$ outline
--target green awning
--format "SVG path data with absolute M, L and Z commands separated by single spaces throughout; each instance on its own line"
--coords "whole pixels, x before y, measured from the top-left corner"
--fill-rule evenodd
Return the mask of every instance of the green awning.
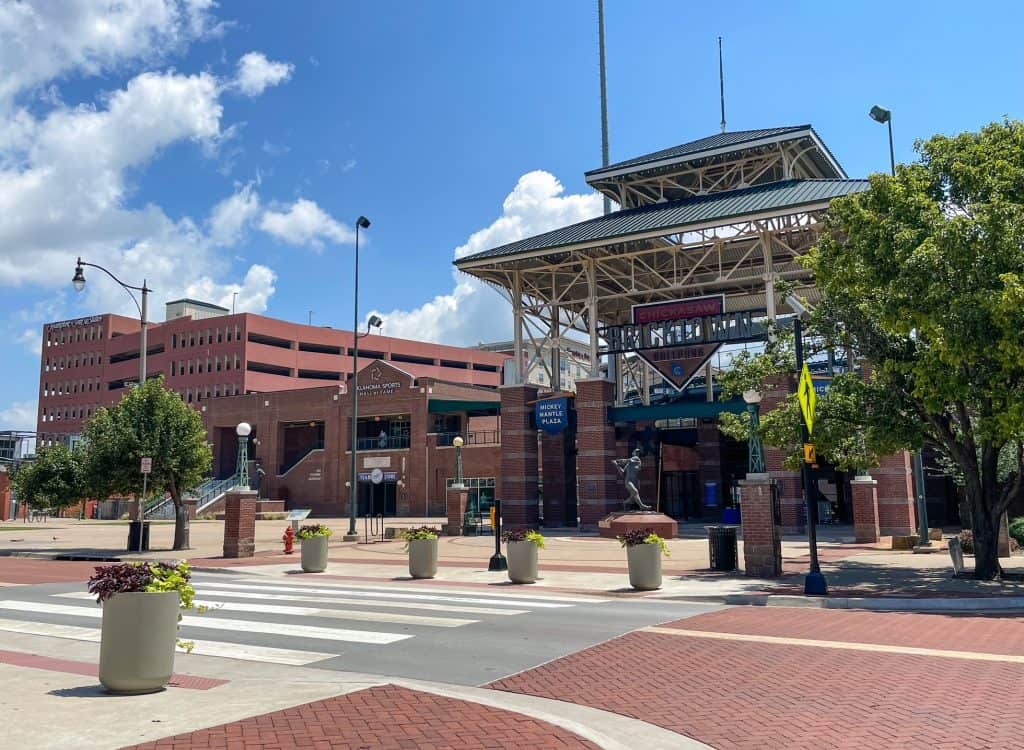
M 494 414 L 500 414 L 500 401 L 492 401 L 456 400 L 438 399 L 430 398 L 428 404 L 428 413 L 449 413 L 473 411 L 484 411 Z
M 661 419 L 684 418 L 702 418 L 717 417 L 721 412 L 742 413 L 745 409 L 745 404 L 740 398 L 725 402 L 719 401 L 710 402 L 702 401 L 685 401 L 673 403 L 644 406 L 613 407 L 609 409 L 609 419 L 613 422 L 651 421 Z

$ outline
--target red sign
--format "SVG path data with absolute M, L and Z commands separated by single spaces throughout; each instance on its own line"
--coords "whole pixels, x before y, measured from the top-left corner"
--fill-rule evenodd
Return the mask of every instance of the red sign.
M 678 390 L 683 390 L 686 386 L 723 344 L 719 342 L 666 348 L 637 350 L 637 354 L 661 374 L 663 378 Z M 683 300 L 637 305 L 632 307 L 633 321 L 635 325 L 719 315 L 724 313 L 724 294 Z

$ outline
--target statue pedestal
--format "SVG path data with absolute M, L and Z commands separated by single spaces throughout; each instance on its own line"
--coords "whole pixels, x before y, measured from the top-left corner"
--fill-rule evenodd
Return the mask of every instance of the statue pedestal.
M 665 514 L 653 511 L 623 511 L 612 513 L 597 523 L 600 537 L 613 538 L 628 531 L 645 529 L 649 528 L 655 533 L 666 539 L 675 538 L 678 532 L 678 525 L 676 521 Z

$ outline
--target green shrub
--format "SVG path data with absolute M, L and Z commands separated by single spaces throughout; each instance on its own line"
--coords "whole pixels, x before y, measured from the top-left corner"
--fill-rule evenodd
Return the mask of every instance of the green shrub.
M 1011 537 L 1017 541 L 1019 545 L 1024 546 L 1024 515 L 1013 519 L 1009 524 L 1009 533 Z
M 973 534 L 971 530 L 962 530 L 958 536 L 964 554 L 974 554 L 974 547 Z M 1022 546 L 1018 538 L 1013 535 L 1012 526 L 1009 538 L 1009 550 L 1011 554 L 1018 552 Z M 1020 520 L 1024 519 L 1015 519 L 1015 521 Z
M 507 543 L 514 542 L 528 541 L 534 543 L 540 549 L 545 549 L 545 540 L 542 534 L 538 531 L 527 528 L 515 528 L 502 532 L 502 541 Z
M 625 532 L 617 537 L 622 547 L 630 547 L 642 544 L 654 544 L 658 545 L 665 556 L 670 556 L 665 540 L 654 532 L 653 529 L 648 528 L 646 529 L 638 529 Z

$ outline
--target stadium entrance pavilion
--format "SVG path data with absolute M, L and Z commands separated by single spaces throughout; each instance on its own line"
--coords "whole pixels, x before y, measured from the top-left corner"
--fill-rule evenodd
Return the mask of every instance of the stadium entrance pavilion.
M 623 504 L 623 492 L 612 461 L 638 446 L 644 454 L 645 478 L 640 495 L 680 519 L 731 519 L 735 481 L 746 475 L 746 445 L 726 439 L 716 428 L 721 410 L 742 411 L 744 402 L 720 402 L 714 378 L 738 348 L 763 345 L 766 322 L 794 315 L 775 291 L 782 279 L 813 305 L 820 299 L 811 274 L 797 260 L 814 245 L 831 199 L 867 189 L 868 181 L 849 178 L 811 125 L 719 134 L 587 172 L 586 182 L 618 204 L 618 211 L 456 260 L 457 268 L 489 283 L 508 299 L 513 308 L 515 357 L 502 392 L 503 455 L 499 493 L 509 523 L 560 525 L 592 525 Z M 542 392 L 522 379 L 530 366 L 523 352 L 551 352 L 548 375 L 560 372 L 558 343 L 566 337 L 589 341 L 592 369 L 573 394 Z M 883 533 L 909 533 L 914 529 L 909 456 L 889 456 L 877 471 L 879 516 Z M 765 463 L 780 488 L 784 526 L 796 531 L 805 523 L 799 474 L 783 471 L 781 451 L 767 449 Z M 822 501 L 841 517 L 849 517 L 845 478 L 821 466 L 816 477 Z M 814 363 L 821 375 L 848 367 L 842 351 Z

